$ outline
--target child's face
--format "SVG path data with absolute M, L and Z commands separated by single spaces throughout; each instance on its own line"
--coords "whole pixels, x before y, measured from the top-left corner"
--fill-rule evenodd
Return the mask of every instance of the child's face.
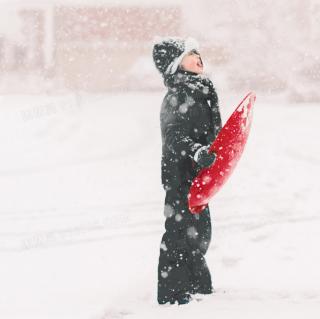
M 197 51 L 193 50 L 194 51 L 190 51 L 187 55 L 186 54 L 183 58 L 180 64 L 180 67 L 184 70 L 192 72 L 199 74 L 203 73 L 203 66 L 202 61 L 200 57 L 200 55 Z

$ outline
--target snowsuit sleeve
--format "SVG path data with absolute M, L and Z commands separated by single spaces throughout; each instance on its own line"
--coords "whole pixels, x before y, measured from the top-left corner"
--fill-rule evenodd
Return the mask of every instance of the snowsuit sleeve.
M 202 144 L 194 142 L 188 134 L 187 129 L 185 126 L 184 121 L 180 120 L 168 124 L 165 131 L 166 144 L 168 148 L 171 152 L 175 153 L 179 156 L 185 157 L 186 156 L 193 157 L 195 153 L 199 148 L 203 146 Z
M 177 104 L 173 109 L 172 113 L 168 118 L 165 125 L 164 130 L 164 135 L 165 143 L 168 149 L 173 153 L 177 155 L 177 157 L 182 158 L 188 156 L 192 158 L 198 149 L 203 146 L 201 143 L 198 143 L 193 140 L 190 135 L 190 124 L 188 111 L 185 111 L 184 106 Z

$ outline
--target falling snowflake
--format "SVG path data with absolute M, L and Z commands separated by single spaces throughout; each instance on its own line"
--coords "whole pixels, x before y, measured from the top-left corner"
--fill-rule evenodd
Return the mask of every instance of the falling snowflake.
M 172 206 L 168 204 L 166 204 L 164 208 L 164 214 L 166 218 L 171 218 L 169 217 L 173 216 L 174 212 L 174 210 Z
M 179 107 L 179 112 L 183 113 L 183 114 L 187 112 L 188 110 L 188 104 L 186 103 L 182 103 Z
M 195 227 L 193 226 L 189 227 L 187 230 L 187 234 L 189 237 L 194 239 L 197 238 L 198 234 L 198 233 Z
M 160 250 L 161 249 L 165 251 L 167 251 L 167 247 L 165 243 L 166 242 L 161 242 L 160 246 Z
M 175 107 L 178 103 L 177 97 L 173 95 L 170 99 L 169 102 L 171 106 Z

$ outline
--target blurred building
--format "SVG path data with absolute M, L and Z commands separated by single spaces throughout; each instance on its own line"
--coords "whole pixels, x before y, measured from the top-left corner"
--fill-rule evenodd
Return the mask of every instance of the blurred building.
M 143 79 L 146 83 L 146 87 L 149 79 L 145 76 L 150 75 L 151 57 L 152 41 L 155 35 L 179 35 L 182 21 L 181 8 L 173 3 L 169 5 L 161 6 L 105 5 L 101 6 L 85 5 L 34 5 L 30 8 L 22 5 L 16 8 L 21 26 L 21 38 L 19 43 L 1 36 L 0 41 L 0 63 L 2 74 L 15 74 L 26 77 L 28 74 L 33 75 L 44 76 L 46 80 L 53 81 L 54 85 L 69 89 L 97 92 L 126 88 L 136 89 Z
M 115 90 L 154 90 L 163 88 L 163 84 L 152 62 L 152 43 L 155 36 L 166 36 L 170 35 L 193 36 L 199 40 L 206 69 L 223 89 L 243 92 L 251 89 L 269 94 L 280 94 L 284 92 L 293 100 L 304 101 L 320 100 L 319 86 L 320 82 L 320 64 L 318 44 L 320 40 L 320 0 L 286 0 L 274 6 L 263 0 L 249 0 L 245 6 L 241 1 L 207 0 L 163 0 L 156 2 L 144 0 L 56 0 L 16 2 L 12 1 L 9 14 L 4 10 L 0 10 L 0 93 L 19 92 L 54 92 L 68 90 L 74 90 L 100 93 Z

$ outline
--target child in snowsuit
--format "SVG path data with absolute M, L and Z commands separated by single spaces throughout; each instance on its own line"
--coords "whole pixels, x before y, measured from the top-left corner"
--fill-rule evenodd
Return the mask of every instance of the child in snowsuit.
M 191 214 L 188 208 L 188 194 L 191 183 L 201 168 L 209 166 L 215 161 L 216 153 L 208 153 L 208 149 L 216 137 L 221 128 L 221 120 L 217 95 L 211 80 L 202 74 L 203 66 L 199 51 L 198 43 L 192 38 L 183 39 L 175 37 L 160 40 L 153 46 L 153 59 L 156 67 L 162 75 L 168 91 L 164 98 L 161 108 L 160 117 L 162 141 L 161 176 L 164 189 L 166 193 L 165 198 L 164 213 L 166 218 L 165 225 L 166 230 L 161 239 L 160 252 L 158 268 L 158 286 L 157 299 L 159 304 L 170 303 L 186 304 L 192 299 L 191 294 L 211 294 L 213 290 L 210 272 L 204 257 L 208 249 L 211 239 L 211 224 L 209 206 L 207 205 L 200 214 Z

